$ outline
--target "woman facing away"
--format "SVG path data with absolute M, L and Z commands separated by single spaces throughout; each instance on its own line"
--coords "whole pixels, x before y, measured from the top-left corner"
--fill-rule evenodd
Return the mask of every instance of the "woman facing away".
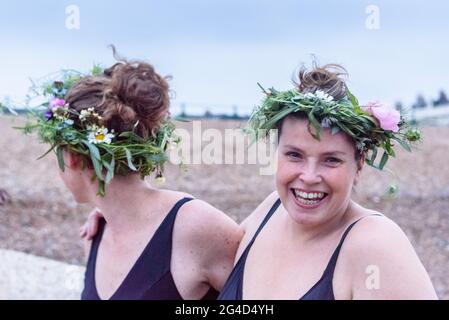
M 278 166 L 276 174 L 276 190 L 263 201 L 241 224 L 245 232 L 236 254 L 234 268 L 219 296 L 223 300 L 258 299 L 348 300 L 357 299 L 437 299 L 436 294 L 428 275 L 405 234 L 395 223 L 380 213 L 363 207 L 351 199 L 351 193 L 358 180 L 365 161 L 374 166 L 378 147 L 384 147 L 386 152 L 377 168 L 381 169 L 392 152 L 390 140 L 393 136 L 406 145 L 419 138 L 419 131 L 407 127 L 406 122 L 393 111 L 378 103 L 362 108 L 348 89 L 341 77 L 346 71 L 338 65 L 327 65 L 323 67 L 314 66 L 312 71 L 301 70 L 296 89 L 284 92 L 270 90 L 263 105 L 254 111 L 249 125 L 253 130 L 274 128 L 278 130 Z M 100 214 L 94 211 L 81 231 L 81 236 L 88 237 L 94 236 Z
M 65 164 L 59 175 L 78 203 L 89 203 L 100 209 L 104 216 L 99 222 L 99 231 L 92 241 L 86 241 L 86 251 L 88 258 L 82 299 L 215 299 L 232 269 L 236 251 L 243 232 L 234 221 L 212 206 L 185 193 L 155 188 L 140 178 L 160 169 L 160 160 L 166 148 L 159 145 L 161 134 L 170 134 L 162 128 L 168 122 L 169 88 L 166 78 L 159 76 L 150 64 L 138 61 L 130 62 L 123 60 L 103 72 L 95 75 L 83 77 L 70 86 L 64 100 L 53 100 L 50 104 L 53 108 L 46 113 L 47 120 L 40 126 L 43 131 L 50 125 L 55 125 L 64 130 L 62 134 L 52 136 L 61 147 L 59 160 Z M 106 172 L 111 175 L 106 182 L 98 178 Z M 86 142 L 86 130 L 94 131 Z M 104 171 L 97 170 L 100 163 L 104 163 Z

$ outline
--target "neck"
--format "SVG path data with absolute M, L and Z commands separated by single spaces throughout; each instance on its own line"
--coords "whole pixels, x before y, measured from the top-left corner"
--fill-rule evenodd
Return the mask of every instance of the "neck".
M 117 238 L 122 235 L 138 232 L 143 225 L 147 224 L 151 218 L 148 214 L 148 206 L 146 205 L 149 197 L 153 196 L 156 191 L 148 184 L 135 174 L 124 176 L 116 176 L 106 187 L 104 197 L 97 196 L 93 199 L 92 203 L 100 210 L 108 225 L 108 232 L 112 239 Z M 96 193 L 97 187 L 94 183 L 92 191 Z
M 308 242 L 317 240 L 325 237 L 333 233 L 341 228 L 351 216 L 352 209 L 355 204 L 352 200 L 349 200 L 348 204 L 337 213 L 328 219 L 320 222 L 316 224 L 302 224 L 296 222 L 292 223 L 292 219 L 288 213 L 289 212 L 285 212 L 288 217 L 287 228 L 288 232 L 299 241 L 304 242 Z

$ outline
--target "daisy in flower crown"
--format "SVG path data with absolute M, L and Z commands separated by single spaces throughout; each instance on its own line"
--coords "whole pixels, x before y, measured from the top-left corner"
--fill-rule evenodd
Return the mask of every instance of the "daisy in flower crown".
M 65 171 L 64 151 L 68 151 L 82 156 L 84 165 L 93 168 L 93 179 L 98 182 L 98 194 L 104 197 L 106 184 L 110 182 L 116 174 L 139 173 L 142 178 L 156 171 L 156 182 L 163 182 L 164 178 L 162 174 L 165 162 L 167 161 L 166 150 L 171 144 L 178 144 L 181 140 L 174 135 L 174 126 L 168 116 L 168 88 L 165 79 L 155 74 L 149 65 L 134 66 L 119 63 L 106 70 L 96 66 L 86 75 L 73 71 L 65 71 L 58 75 L 58 79 L 46 83 L 36 91 L 48 100 L 39 107 L 29 111 L 35 120 L 22 129 L 27 133 L 36 131 L 43 142 L 50 144 L 50 148 L 44 156 L 53 150 L 56 154 L 61 171 Z M 121 92 L 124 79 L 138 76 L 142 79 L 141 84 L 151 90 L 144 94 L 138 91 L 143 89 L 138 87 L 126 92 Z
M 24 128 L 26 132 L 37 131 L 41 140 L 51 145 L 48 152 L 55 151 L 59 164 L 59 175 L 77 203 L 88 204 L 95 208 L 93 212 L 102 212 L 97 227 L 98 233 L 91 239 L 85 239 L 87 262 L 84 285 L 81 298 L 85 300 L 111 299 L 118 300 L 150 300 L 215 299 L 232 268 L 233 258 L 242 233 L 237 224 L 221 211 L 185 192 L 165 189 L 153 186 L 149 181 L 141 178 L 154 173 L 157 180 L 163 180 L 162 171 L 167 158 L 165 151 L 180 140 L 173 134 L 174 126 L 169 118 L 169 87 L 167 78 L 158 74 L 152 65 L 143 61 L 128 61 L 117 56 L 114 48 L 114 56 L 118 62 L 105 70 L 96 67 L 88 76 L 73 72 L 64 72 L 62 77 L 44 86 L 44 95 L 47 99 L 42 110 L 33 110 L 35 121 Z

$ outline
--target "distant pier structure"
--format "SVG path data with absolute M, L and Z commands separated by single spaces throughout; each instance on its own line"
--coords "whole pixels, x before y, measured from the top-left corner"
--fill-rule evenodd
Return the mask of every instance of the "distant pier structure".
M 449 100 L 445 92 L 441 90 L 437 99 L 429 102 L 426 101 L 422 95 L 418 95 L 415 102 L 406 112 L 407 116 L 413 121 L 422 125 L 449 126 Z M 403 106 L 399 103 L 397 103 L 395 108 L 399 109 Z
M 254 105 L 243 105 L 215 103 L 192 103 L 181 102 L 179 103 L 174 103 L 170 106 L 171 114 L 174 118 L 195 119 L 209 119 L 224 120 L 247 121 L 251 115 Z M 414 103 L 410 105 L 406 106 L 400 101 L 395 103 L 395 108 L 413 122 L 421 125 L 438 126 L 449 126 L 449 100 L 447 94 L 442 89 L 435 100 L 426 100 L 423 95 L 418 95 Z M 0 101 L 0 115 L 14 114 L 15 115 L 25 113 L 26 109 L 22 107 L 15 108 L 7 96 L 3 101 Z

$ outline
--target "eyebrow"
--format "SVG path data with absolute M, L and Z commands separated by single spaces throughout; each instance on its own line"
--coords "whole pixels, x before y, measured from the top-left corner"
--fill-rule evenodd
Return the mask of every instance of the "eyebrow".
M 344 152 L 335 150 L 336 151 L 328 151 L 323 153 L 322 155 L 345 155 L 348 153 Z M 306 153 L 298 147 L 291 145 L 288 144 L 283 147 L 293 149 L 295 150 L 302 153 Z

